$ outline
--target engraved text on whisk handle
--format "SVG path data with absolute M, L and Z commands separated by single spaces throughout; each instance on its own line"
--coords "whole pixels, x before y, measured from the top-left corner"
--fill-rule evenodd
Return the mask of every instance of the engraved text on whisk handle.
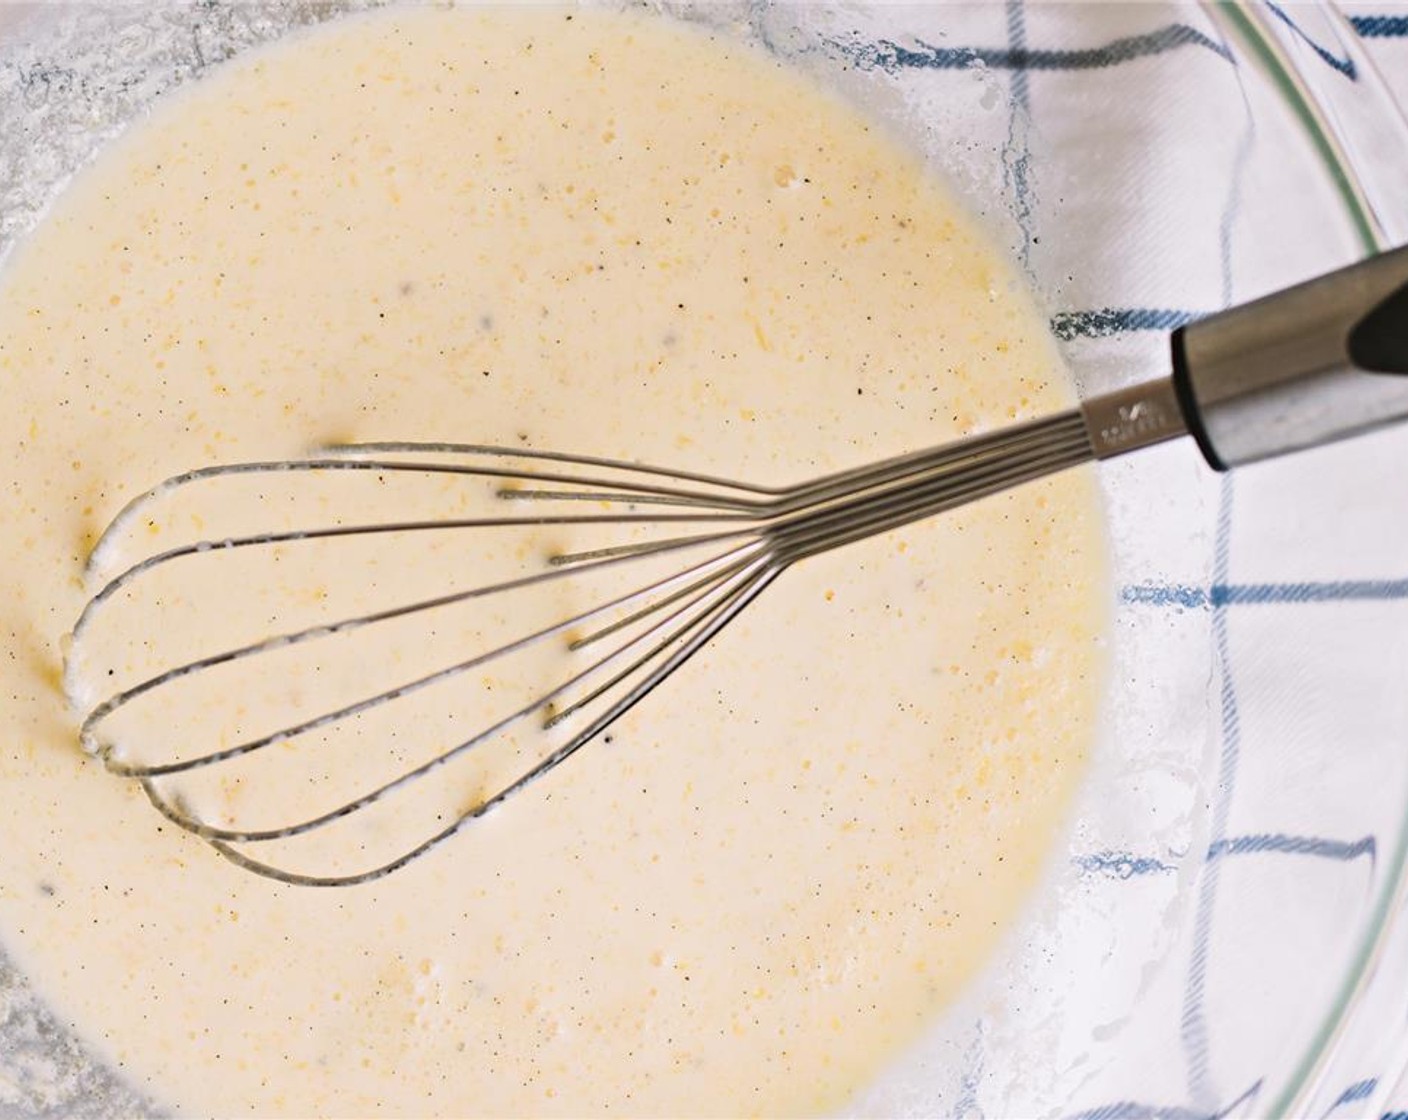
M 1133 386 L 1091 399 L 1083 403 L 1081 411 L 1086 423 L 1094 456 L 1103 460 L 1187 434 L 1187 427 L 1170 377 Z

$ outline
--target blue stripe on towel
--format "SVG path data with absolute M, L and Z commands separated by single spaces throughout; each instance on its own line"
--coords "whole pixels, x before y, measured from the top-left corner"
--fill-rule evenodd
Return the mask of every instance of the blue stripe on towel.
M 1050 323 L 1053 333 L 1064 342 L 1080 338 L 1103 338 L 1122 333 L 1138 331 L 1170 331 L 1198 319 L 1205 313 L 1182 309 L 1131 307 L 1117 308 L 1108 307 L 1091 310 L 1060 312 L 1052 316 Z
M 1217 840 L 1209 846 L 1207 857 L 1209 861 L 1239 855 L 1270 853 L 1305 855 L 1345 862 L 1367 856 L 1372 863 L 1376 857 L 1377 847 L 1373 834 L 1354 841 L 1341 841 L 1315 837 L 1280 834 L 1255 834 Z
M 1352 81 L 1357 80 L 1357 74 L 1352 60 L 1347 57 L 1341 58 L 1333 53 L 1310 37 L 1288 13 L 1279 5 L 1267 0 L 1267 8 L 1291 29 L 1325 63 Z
M 1084 873 L 1102 875 L 1123 880 L 1154 873 L 1170 872 L 1176 869 L 1173 865 L 1153 857 L 1137 856 L 1132 853 L 1107 850 L 1076 857 L 1073 862 Z
M 1389 15 L 1350 16 L 1350 24 L 1360 36 L 1367 38 L 1391 38 L 1408 37 L 1408 16 Z
M 1199 609 L 1209 607 L 1279 604 L 1302 604 L 1355 601 L 1370 602 L 1387 602 L 1408 599 L 1408 579 L 1273 582 L 1244 584 L 1215 584 L 1208 588 L 1185 584 L 1150 583 L 1129 585 L 1122 589 L 1120 599 L 1123 604 L 1186 609 Z
M 876 68 L 892 73 L 908 69 L 956 70 L 979 65 L 991 68 L 1022 71 L 1041 70 L 1045 71 L 1099 69 L 1189 46 L 1204 48 L 1230 62 L 1232 57 L 1229 48 L 1189 25 L 1174 23 L 1147 33 L 1116 39 L 1097 47 L 1070 49 L 1030 49 L 1022 42 L 1010 42 L 1007 47 L 942 47 L 919 41 L 911 48 L 883 39 L 873 42 L 829 42 L 863 68 Z

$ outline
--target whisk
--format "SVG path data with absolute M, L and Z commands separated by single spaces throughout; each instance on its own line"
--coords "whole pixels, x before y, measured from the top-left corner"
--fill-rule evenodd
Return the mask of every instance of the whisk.
M 310 480 L 410 478 L 437 502 L 462 481 L 476 485 L 492 504 L 486 515 L 471 515 L 461 495 L 443 515 L 259 527 L 173 545 L 120 567 L 87 602 L 71 634 L 64 680 L 81 717 L 80 742 L 114 773 L 137 780 L 159 812 L 246 870 L 291 884 L 330 886 L 370 882 L 406 866 L 551 771 L 608 729 L 718 635 L 783 572 L 800 561 L 1072 467 L 1191 434 L 1211 467 L 1219 470 L 1355 434 L 1408 415 L 1408 260 L 1407 247 L 1182 328 L 1172 336 L 1172 375 L 1092 399 L 1068 411 L 782 489 L 592 456 L 469 445 L 386 442 L 329 447 L 308 459 L 206 466 L 174 477 L 133 500 L 105 530 L 88 563 L 94 581 L 163 509 L 191 502 L 190 523 L 205 524 L 236 503 L 218 487 L 244 487 L 241 508 L 287 521 L 299 504 L 283 509 L 266 492 L 272 480 L 298 488 Z M 275 582 L 303 549 L 335 547 L 339 566 L 362 564 L 378 574 L 376 547 L 395 553 L 397 577 L 377 584 L 383 599 L 327 618 L 323 592 L 286 604 L 262 582 L 223 583 L 202 567 L 232 554 L 260 555 Z M 402 566 L 412 538 L 463 558 L 466 585 L 420 596 Z M 246 639 L 211 651 L 204 620 L 182 625 L 191 601 L 207 594 L 212 579 L 240 603 L 228 619 Z M 465 729 L 457 699 L 476 682 L 503 700 L 487 723 Z M 287 760 L 306 781 L 250 779 L 259 759 Z M 438 784 L 427 779 L 491 754 L 468 778 Z M 382 743 L 384 776 L 371 779 L 362 750 Z M 368 689 L 367 677 L 411 665 L 390 687 Z M 252 711 L 251 688 L 273 695 L 268 714 Z M 185 649 L 171 662 L 153 651 L 169 637 Z M 569 528 L 590 543 L 565 550 L 555 544 Z M 309 792 L 325 786 L 329 797 L 309 808 Z M 311 668 L 293 653 L 321 649 Z M 477 649 L 455 652 L 471 629 Z M 404 629 L 431 617 L 432 631 Z M 377 813 L 398 798 L 404 811 Z

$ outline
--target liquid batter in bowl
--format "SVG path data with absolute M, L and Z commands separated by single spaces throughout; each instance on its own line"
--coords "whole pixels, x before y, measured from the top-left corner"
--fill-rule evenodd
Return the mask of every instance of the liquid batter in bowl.
M 133 128 L 78 178 L 10 264 L 0 296 L 0 439 L 14 462 L 0 499 L 0 559 L 12 590 L 0 608 L 9 698 L 0 712 L 0 937 L 65 1019 L 155 1098 L 182 1112 L 263 1115 L 808 1114 L 840 1107 L 937 1014 L 982 964 L 1039 874 L 1093 734 L 1104 620 L 1103 555 L 1091 478 L 1078 472 L 807 563 L 771 588 L 720 640 L 615 732 L 425 859 L 367 887 L 315 891 L 251 877 L 157 817 L 139 791 L 81 756 L 59 685 L 60 640 L 86 598 L 81 566 L 97 531 L 134 492 L 196 463 L 295 456 L 324 438 L 474 441 L 628 456 L 765 482 L 788 482 L 1068 405 L 1072 395 L 1041 320 L 1015 273 L 911 157 L 778 63 L 657 18 L 533 9 L 419 10 L 350 18 L 228 65 Z

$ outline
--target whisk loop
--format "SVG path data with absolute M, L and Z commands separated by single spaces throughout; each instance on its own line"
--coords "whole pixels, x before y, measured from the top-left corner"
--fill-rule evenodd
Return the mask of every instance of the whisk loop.
M 786 569 L 799 561 L 1089 460 L 1096 455 L 1086 415 L 1075 410 L 784 488 L 597 457 L 452 443 L 379 442 L 328 447 L 311 459 L 218 465 L 181 474 L 134 499 L 109 526 L 93 552 L 90 572 L 109 567 L 158 508 L 232 480 L 411 476 L 431 488 L 469 480 L 493 503 L 488 514 L 266 527 L 178 543 L 127 564 L 101 584 L 75 625 L 66 681 L 81 712 L 80 741 L 113 772 L 139 781 L 157 810 L 240 866 L 278 881 L 304 885 L 348 885 L 375 881 L 427 852 L 552 770 L 616 722 L 722 631 Z M 413 538 L 439 539 L 449 533 L 465 582 L 446 590 L 292 624 L 279 612 L 272 632 L 147 670 L 133 665 L 133 634 L 106 619 L 122 602 L 153 630 L 192 600 L 172 573 L 236 553 L 260 554 L 284 571 L 299 549 L 375 538 L 401 559 Z M 246 777 L 218 776 L 204 795 L 181 789 L 176 782 L 308 746 L 308 789 L 320 791 L 336 752 L 361 754 L 377 735 L 400 767 L 316 811 L 298 810 L 291 817 L 257 825 L 215 819 L 244 812 Z M 389 669 L 366 654 L 329 655 L 312 666 L 288 660 L 294 651 L 425 618 L 436 633 L 449 612 L 474 608 L 485 646 L 406 677 L 390 688 L 367 690 L 364 681 Z M 370 829 L 377 838 L 394 832 L 399 850 L 348 870 L 346 843 L 290 861 L 267 850 L 334 830 L 493 747 L 509 754 L 510 765 L 463 778 L 453 792 L 435 794 L 428 826 L 404 838 L 404 819 Z M 288 684 L 288 717 L 245 733 L 252 706 L 230 701 L 248 687 L 272 689 L 303 678 L 332 688 L 339 701 L 313 704 L 301 684 Z M 470 734 L 442 714 L 481 676 L 490 692 L 510 678 L 522 690 Z M 383 718 L 385 710 L 429 693 L 455 681 L 462 691 L 422 706 L 435 743 L 426 751 L 400 743 L 408 723 Z M 182 688 L 191 689 L 192 732 L 206 734 L 205 745 L 191 752 L 176 731 L 160 742 Z M 574 542 L 561 547 L 503 546 L 504 535 L 527 531 Z M 92 679 L 107 680 L 119 662 L 132 681 L 88 704 Z M 518 564 L 504 578 L 474 579 L 482 560 Z M 484 676 L 506 661 L 535 658 L 535 671 Z M 123 727 L 131 712 L 155 705 L 151 726 Z M 174 585 L 143 606 L 142 589 L 165 577 Z M 224 726 L 208 722 L 211 705 L 233 705 Z M 209 638 L 205 623 L 196 623 L 194 649 Z M 213 813 L 197 807 L 202 798 L 226 807 Z M 311 866 L 332 851 L 334 867 Z M 234 684 L 214 682 L 217 673 L 232 673 Z M 393 590 L 413 590 L 417 583 L 405 578 Z M 227 588 L 253 586 L 242 576 Z M 369 847 L 360 835 L 353 856 Z

